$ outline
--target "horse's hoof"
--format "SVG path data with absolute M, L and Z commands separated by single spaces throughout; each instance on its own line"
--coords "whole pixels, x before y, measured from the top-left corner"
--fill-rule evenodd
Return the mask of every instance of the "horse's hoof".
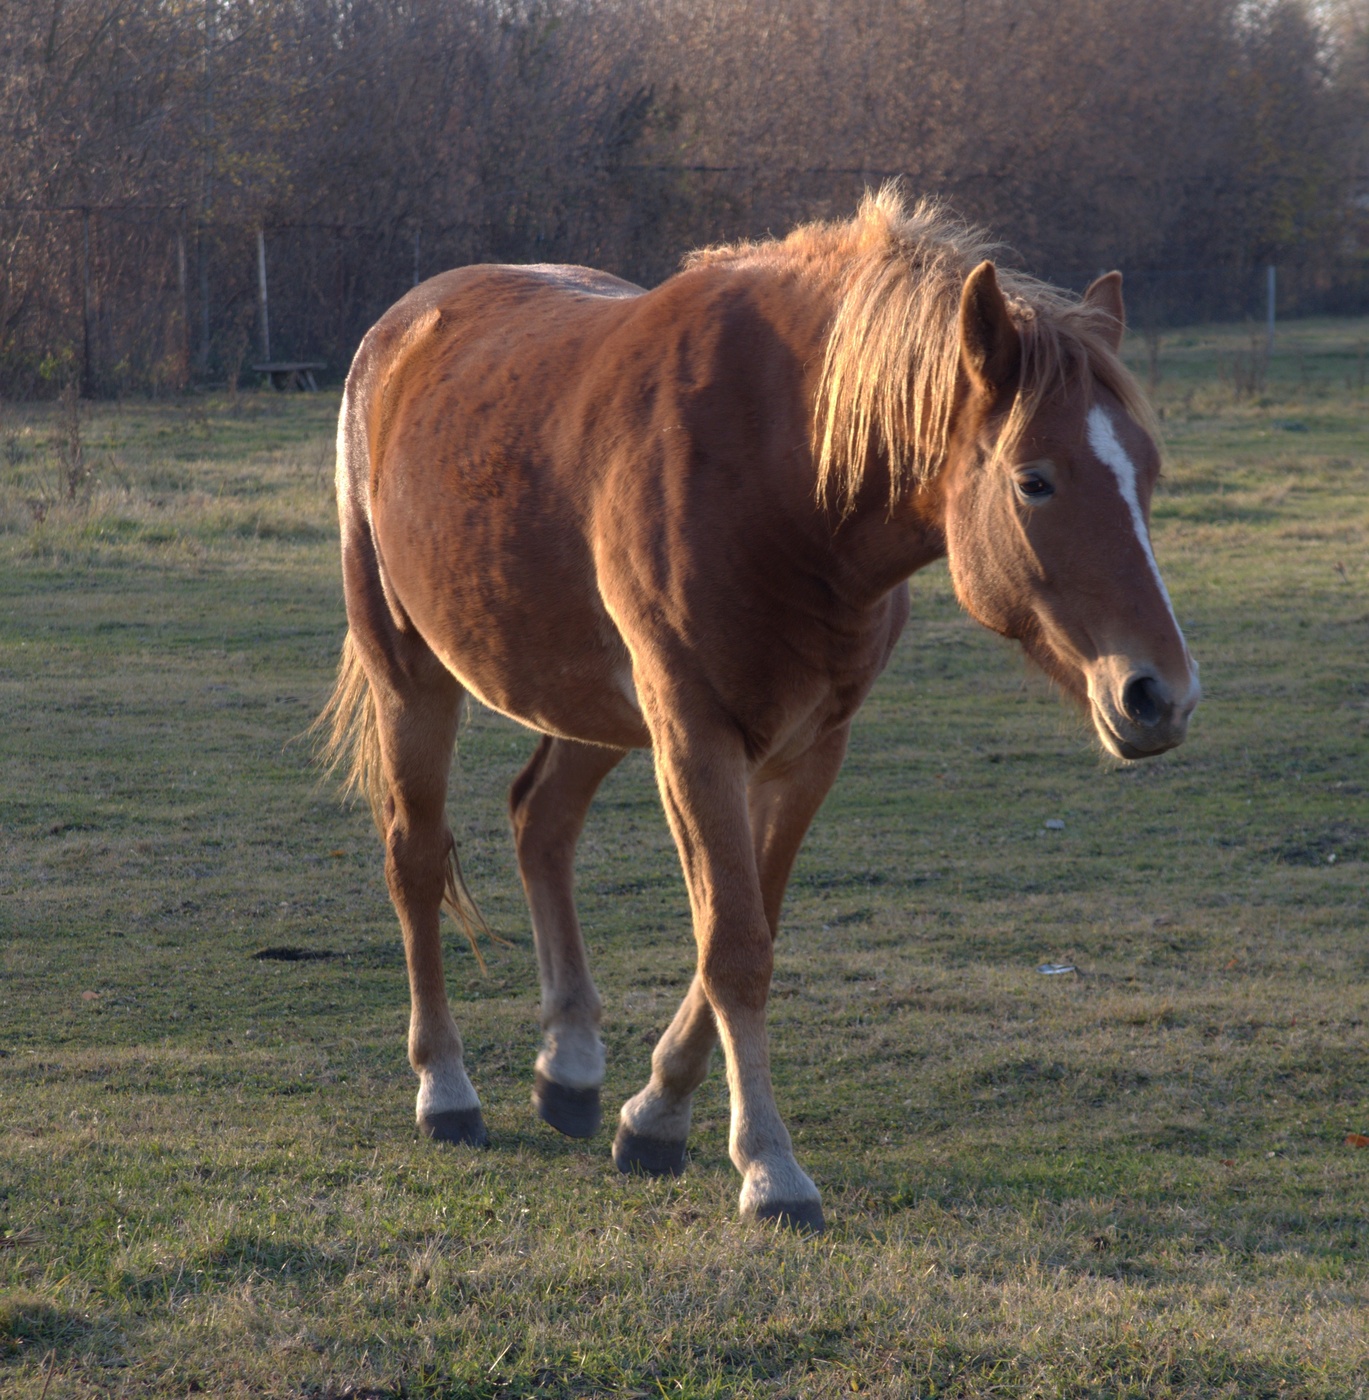
M 639 1135 L 620 1126 L 613 1143 L 613 1159 L 616 1167 L 623 1174 L 642 1173 L 655 1176 L 678 1176 L 684 1173 L 686 1166 L 686 1142 L 671 1142 Z
M 489 1136 L 479 1107 L 468 1109 L 442 1111 L 423 1115 L 418 1120 L 419 1129 L 427 1137 L 439 1142 L 462 1144 L 483 1148 L 489 1146 Z
M 804 1233 L 822 1233 L 825 1229 L 825 1219 L 819 1201 L 793 1203 L 776 1202 L 763 1205 L 756 1210 L 752 1218 L 757 1221 L 774 1221 L 787 1228 Z
M 601 1122 L 600 1094 L 598 1088 L 574 1089 L 558 1084 L 538 1071 L 535 1076 L 533 1102 L 539 1117 L 550 1126 L 565 1135 L 574 1138 L 590 1138 L 598 1129 Z

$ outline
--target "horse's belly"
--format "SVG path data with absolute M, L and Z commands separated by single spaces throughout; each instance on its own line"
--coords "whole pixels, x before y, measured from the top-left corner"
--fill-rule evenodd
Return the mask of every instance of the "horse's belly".
M 495 539 L 475 521 L 460 521 L 449 513 L 432 515 L 420 526 L 409 516 L 409 529 L 379 529 L 387 582 L 396 602 L 436 655 L 469 692 L 491 708 L 541 732 L 615 747 L 641 747 L 650 743 L 633 688 L 629 652 L 600 602 L 590 571 L 573 549 L 535 537 Z
M 537 731 L 568 739 L 620 748 L 649 747 L 650 739 L 637 702 L 629 665 L 594 664 L 607 659 L 585 653 L 553 659 L 543 666 L 490 668 L 475 657 L 437 653 L 467 691 L 490 708 Z

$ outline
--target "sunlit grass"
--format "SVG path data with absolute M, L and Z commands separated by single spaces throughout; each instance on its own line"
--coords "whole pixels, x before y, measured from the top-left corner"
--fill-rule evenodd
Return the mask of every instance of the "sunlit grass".
M 1203 672 L 1205 699 L 1185 748 L 1135 769 L 1103 759 L 1083 723 L 955 607 L 944 567 L 915 579 L 910 631 L 858 722 L 846 771 L 814 828 L 792 884 L 771 1007 L 777 1087 L 801 1157 L 822 1188 L 832 1229 L 812 1240 L 739 1225 L 721 1074 L 700 1090 L 691 1171 L 678 1183 L 618 1179 L 600 1140 L 571 1144 L 536 1124 L 527 1105 L 537 1039 L 535 965 L 504 818 L 504 792 L 531 739 L 484 711 L 463 730 L 451 809 L 473 887 L 500 934 L 482 979 L 458 931 L 448 941 L 452 993 L 496 1145 L 485 1154 L 438 1150 L 414 1134 L 402 957 L 369 820 L 319 784 L 301 735 L 326 694 L 343 627 L 330 483 L 333 400 L 263 396 L 90 408 L 82 427 L 90 476 L 70 498 L 54 463 L 55 410 L 4 406 L 0 434 L 0 1392 L 19 1394 L 467 1395 L 1350 1396 L 1366 1394 L 1369 1152 L 1349 1144 L 1369 1129 L 1369 944 L 1365 943 L 1369 708 L 1369 470 L 1357 351 L 1369 325 L 1328 322 L 1286 327 L 1260 393 L 1239 392 L 1226 357 L 1249 349 L 1243 328 L 1164 337 L 1157 391 L 1167 434 L 1166 479 L 1154 505 L 1156 548 Z M 579 900 L 606 1009 L 609 1112 L 639 1085 L 692 966 L 683 886 L 643 755 L 606 782 L 582 845 Z M 281 944 L 333 956 L 285 964 L 252 955 Z M 1044 961 L 1073 962 L 1079 976 L 1041 977 Z

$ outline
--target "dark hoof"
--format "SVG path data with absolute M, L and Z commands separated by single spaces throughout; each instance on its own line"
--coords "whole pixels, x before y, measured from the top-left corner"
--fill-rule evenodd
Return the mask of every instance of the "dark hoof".
M 613 1145 L 613 1160 L 618 1170 L 623 1174 L 642 1173 L 655 1176 L 678 1176 L 684 1173 L 686 1166 L 686 1143 L 665 1141 L 638 1135 L 620 1126 Z
M 489 1136 L 484 1123 L 480 1107 L 470 1109 L 445 1111 L 426 1115 L 417 1120 L 420 1131 L 427 1137 L 439 1142 L 465 1144 L 481 1148 L 489 1146 Z
M 775 1221 L 787 1228 L 803 1232 L 819 1233 L 825 1231 L 825 1221 L 820 1202 L 807 1202 L 794 1204 L 775 1203 L 764 1206 L 757 1210 L 753 1219 L 766 1222 Z
M 539 1117 L 549 1125 L 566 1136 L 584 1139 L 594 1135 L 601 1123 L 600 1093 L 597 1088 L 577 1090 L 563 1086 L 547 1078 L 540 1071 L 536 1073 L 533 1102 Z

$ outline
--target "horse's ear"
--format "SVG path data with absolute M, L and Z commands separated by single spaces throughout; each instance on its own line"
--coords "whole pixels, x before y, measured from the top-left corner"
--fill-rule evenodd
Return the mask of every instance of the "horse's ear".
M 970 273 L 963 287 L 960 306 L 960 343 L 962 363 L 971 382 L 984 394 L 996 398 L 1015 387 L 1021 364 L 1021 339 L 998 283 L 993 262 L 984 261 Z
M 1111 347 L 1115 353 L 1120 351 L 1125 325 L 1125 312 L 1122 293 L 1122 273 L 1114 270 L 1099 277 L 1090 284 L 1083 296 L 1084 304 L 1103 312 L 1115 323 L 1115 330 L 1110 336 Z

